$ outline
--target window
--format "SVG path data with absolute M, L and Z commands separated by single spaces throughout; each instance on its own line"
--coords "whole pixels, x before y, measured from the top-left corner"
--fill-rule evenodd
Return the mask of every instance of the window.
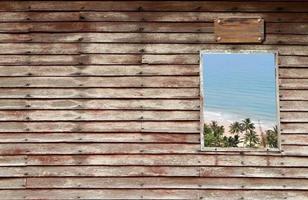
M 277 55 L 275 52 L 255 51 L 242 51 L 236 52 L 214 51 L 201 51 L 201 58 L 200 73 L 202 106 L 201 127 L 201 140 L 202 150 L 226 151 L 233 150 L 237 151 L 266 150 L 271 150 L 275 151 L 279 150 L 280 143 L 279 138 L 280 133 L 279 122 L 277 82 L 277 74 L 276 59 Z

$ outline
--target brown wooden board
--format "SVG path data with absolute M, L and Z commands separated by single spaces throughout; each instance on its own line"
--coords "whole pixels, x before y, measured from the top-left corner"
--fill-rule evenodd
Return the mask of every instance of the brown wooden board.
M 261 18 L 218 18 L 214 20 L 214 28 L 215 38 L 217 43 L 261 43 L 264 39 L 264 20 Z

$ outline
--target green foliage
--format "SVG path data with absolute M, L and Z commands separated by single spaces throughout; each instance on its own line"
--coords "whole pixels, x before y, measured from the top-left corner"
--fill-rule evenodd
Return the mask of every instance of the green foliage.
M 242 121 L 242 126 L 244 133 L 245 131 L 244 139 L 244 143 L 246 146 L 247 147 L 251 148 L 255 148 L 260 141 L 260 140 L 255 130 L 255 126 L 254 123 L 251 122 L 250 118 L 247 118 Z
M 257 144 L 259 144 L 260 140 L 257 134 L 256 135 L 256 131 L 252 130 L 247 130 L 249 131 L 246 131 L 244 138 L 244 145 L 245 143 L 246 147 L 253 148 L 257 147 Z
M 210 125 L 204 124 L 204 136 L 205 146 L 214 147 L 220 147 L 223 145 L 223 141 L 224 127 L 217 124 L 217 122 L 213 121 L 209 124 Z
M 228 136 L 224 136 L 224 147 L 238 147 L 238 145 L 240 142 L 239 136 L 238 135 L 234 135 L 232 138 L 232 136 L 226 137 Z
M 230 133 L 234 134 L 234 136 L 225 136 L 225 131 L 224 126 L 220 126 L 216 121 L 212 121 L 212 122 L 208 124 L 204 124 L 204 142 L 206 147 L 237 147 L 242 141 L 246 148 L 247 147 L 251 148 L 255 148 L 259 146 L 261 141 L 260 137 L 255 130 L 255 124 L 249 119 L 251 118 L 247 118 L 239 122 L 233 122 L 229 127 Z M 266 141 L 267 145 L 271 148 L 278 148 L 278 134 L 277 125 L 271 130 L 266 130 Z
M 225 130 L 223 126 L 219 126 L 216 121 L 212 121 L 209 125 L 205 124 L 204 125 L 204 140 L 205 146 L 210 147 L 237 147 L 237 146 L 240 142 L 238 134 L 233 137 L 231 136 L 229 137 L 223 136 Z
M 267 143 L 270 148 L 278 148 L 278 128 L 279 127 L 275 126 L 274 125 L 273 130 L 267 130 L 266 133 L 266 137 Z
M 242 124 L 236 121 L 237 122 L 232 123 L 229 127 L 230 131 L 230 133 L 235 134 L 237 134 L 242 133 L 243 129 L 243 128 Z

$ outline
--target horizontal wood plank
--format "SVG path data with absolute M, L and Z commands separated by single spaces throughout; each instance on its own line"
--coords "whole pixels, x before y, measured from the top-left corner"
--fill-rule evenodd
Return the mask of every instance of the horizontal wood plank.
M 129 110 L 200 110 L 200 104 L 199 100 L 195 99 L 188 100 L 166 99 L 124 99 L 126 100 L 118 99 L 74 99 L 52 100 L 16 99 L 12 99 L 8 100 L 4 99 L 0 99 L 0 109 L 3 110 L 42 110 L 56 110 L 60 109 L 69 110 Z
M 308 101 L 294 101 L 282 100 L 284 101 L 280 101 L 280 110 L 283 111 L 308 111 Z
M 66 77 L 22 77 L 14 78 L 10 77 L 0 78 L 0 87 L 6 87 L 21 88 L 19 87 L 32 88 L 40 87 L 49 88 L 57 88 L 69 87 L 74 88 L 87 87 L 85 88 L 94 87 L 104 88 L 117 87 L 122 88 L 151 87 L 172 87 L 170 88 L 179 87 L 199 87 L 199 76 L 171 76 L 161 77 L 157 76 L 155 77 L 76 77 L 72 78 Z
M 308 134 L 282 134 L 281 137 L 281 143 L 284 145 L 306 145 L 308 142 Z
M 156 132 L 179 133 L 199 133 L 199 121 L 170 122 L 154 122 L 130 121 L 128 122 L 0 122 L 0 132 L 57 132 L 120 132 Z
M 199 144 L 139 144 L 117 143 L 119 144 L 107 143 L 101 144 L 97 143 L 83 144 L 81 145 L 77 143 L 46 143 L 34 144 L 22 143 L 17 146 L 10 144 L 1 144 L 0 150 L 0 154 L 6 155 L 25 154 L 136 154 L 140 153 L 157 154 L 180 153 L 193 153 L 199 150 Z
M 25 98 L 29 99 L 36 98 L 89 98 L 102 98 L 106 99 L 113 98 L 139 98 L 143 99 L 152 98 L 199 98 L 199 90 L 196 88 L 149 88 L 141 88 L 137 89 L 125 88 L 103 89 L 105 88 L 85 89 L 86 88 L 80 89 L 35 89 L 25 88 L 23 89 L 0 89 L 0 98 Z
M 215 44 L 215 38 L 214 34 L 210 33 L 30 33 L 18 34 L 0 33 L 0 43 L 20 43 L 22 42 L 31 43 L 86 43 L 92 42 L 99 43 L 97 42 L 112 43 L 146 43 L 150 44 L 157 43 L 180 44 Z M 277 34 L 267 34 L 264 44 L 287 45 L 306 45 L 308 42 L 307 35 Z
M 49 2 L 42 1 L 34 2 L 36 1 L 18 2 L 12 3 L 8 1 L 4 1 L 0 3 L 1 11 L 84 11 L 82 10 L 89 11 L 87 10 L 96 11 L 228 11 L 241 10 L 244 12 L 250 12 L 259 11 L 268 12 L 272 11 L 279 12 L 307 12 L 306 2 L 299 4 L 295 2 L 263 2 L 261 5 L 257 2 L 250 2 L 246 4 L 242 4 L 241 2 L 232 2 L 224 1 L 218 2 L 206 1 L 202 2 L 198 1 L 165 1 L 158 4 L 154 1 L 135 1 L 129 2 L 123 1 L 119 1 L 117 5 L 114 5 L 114 2 L 110 1 L 99 2 L 93 1 L 85 1 L 65 2 L 61 1 Z
M 21 189 L 26 187 L 26 179 L 24 178 L 0 178 L 0 189 Z
M 187 33 L 191 32 L 204 33 L 209 33 L 213 32 L 213 23 L 206 23 L 202 22 L 198 23 L 181 22 L 179 27 L 179 23 L 170 23 L 166 22 L 162 23 L 156 22 L 55 22 L 33 23 L 29 22 L 17 23 L 0 23 L 0 32 L 5 33 L 23 33 L 32 32 L 30 33 L 39 32 L 56 32 L 60 33 L 71 32 L 159 32 L 163 33 L 167 32 L 182 33 L 180 32 Z
M 134 21 L 142 22 L 146 21 L 157 22 L 213 22 L 213 20 L 217 18 L 234 17 L 244 17 L 248 14 L 237 12 L 238 13 L 208 12 L 201 12 L 195 11 L 179 12 L 175 11 L 171 12 L 158 12 L 160 11 L 152 12 L 147 11 L 145 12 L 125 12 L 112 11 L 114 12 L 102 11 L 91 12 L 85 11 L 59 12 L 55 11 L 46 13 L 47 12 L 9 12 L 1 11 L 2 14 L 0 18 L 0 22 L 46 22 L 87 21 L 105 21 L 110 22 L 125 21 L 129 22 Z M 249 14 L 249 16 L 254 17 L 260 17 L 264 18 L 268 22 L 308 22 L 308 17 L 307 13 L 292 13 L 284 12 L 278 13 L 263 13 L 259 12 Z
M 160 133 L 75 133 L 69 132 L 71 133 L 44 133 L 40 134 L 34 133 L 20 133 L 16 134 L 12 133 L 4 133 L 0 134 L 0 143 L 55 143 L 67 142 L 78 143 L 86 143 L 90 142 L 97 143 L 190 143 L 199 144 L 200 134 L 182 134 Z
M 200 50 L 251 50 L 251 45 L 220 45 L 218 46 L 214 44 L 175 44 L 147 44 L 129 43 L 124 45 L 120 43 L 59 43 L 58 44 L 56 40 L 55 43 L 0 43 L 0 54 L 25 54 L 29 55 L 42 54 L 68 54 L 72 55 L 77 54 L 124 54 L 142 54 L 146 53 L 151 54 L 176 54 L 174 53 L 183 54 L 198 54 Z M 280 55 L 307 55 L 308 51 L 308 46 L 282 45 L 257 45 L 253 47 L 256 50 L 261 50 L 278 51 Z
M 101 55 L 98 54 L 94 55 L 54 55 L 50 56 L 44 55 L 37 56 L 29 55 L 0 55 L 0 65 L 38 65 L 71 65 L 104 64 L 141 64 L 141 59 L 142 59 L 141 55 Z
M 293 111 L 295 112 L 280 112 L 280 116 L 281 122 L 308 122 L 308 113 L 306 112 L 297 112 Z
M 28 77 L 37 76 L 62 77 L 65 76 L 73 77 L 88 76 L 141 76 L 174 75 L 199 75 L 199 65 L 103 65 L 105 66 L 97 65 L 81 65 L 79 66 L 0 66 L 1 73 L 0 76 L 30 76 Z
M 27 156 L 19 155 L 15 156 L 0 156 L 0 166 L 26 166 L 27 158 Z
M 300 101 L 304 100 L 308 100 L 308 92 L 307 94 L 306 90 L 284 90 L 280 89 L 279 93 L 280 97 L 280 100 L 284 100 L 282 101 L 289 100 L 296 100 Z
M 266 168 L 250 167 L 183 167 L 149 166 L 44 166 L 46 167 L 38 166 L 36 167 L 6 167 L 1 168 L 0 177 L 76 177 L 144 177 L 142 176 L 151 177 L 230 177 L 235 177 L 242 178 L 240 177 L 259 178 L 307 178 L 307 168 L 276 168 L 270 167 Z
M 186 155 L 182 154 L 166 155 L 153 155 L 147 154 L 146 157 L 143 155 L 69 155 L 57 155 L 59 156 L 51 155 L 43 155 L 37 156 L 29 155 L 27 164 L 32 166 L 35 165 L 44 165 L 48 166 L 61 165 L 76 165 L 80 166 L 85 165 L 100 165 L 117 166 L 121 165 L 134 166 L 136 165 L 149 166 L 157 165 L 162 166 L 245 166 L 270 167 L 268 166 L 279 167 L 308 167 L 307 157 L 290 157 L 278 155 L 279 156 L 272 156 L 232 155 L 220 155 L 202 154 Z
M 246 190 L 247 189 L 239 190 L 232 190 L 228 191 L 216 190 L 205 190 L 207 189 L 200 190 L 178 189 L 124 189 L 126 190 L 120 189 L 64 189 L 33 189 L 29 190 L 0 190 L 0 195 L 2 195 L 4 200 L 18 200 L 26 196 L 27 198 L 32 199 L 38 200 L 42 198 L 50 200 L 55 198 L 60 199 L 64 194 L 66 199 L 75 199 L 79 197 L 81 199 L 104 199 L 108 200 L 113 198 L 122 199 L 145 199 L 149 200 L 156 199 L 173 199 L 177 200 L 188 199 L 200 199 L 215 200 L 223 198 L 227 195 L 229 195 L 231 200 L 237 200 L 242 197 L 248 199 L 253 196 L 254 200 L 269 200 L 287 198 L 292 198 L 292 200 L 302 200 L 308 195 L 306 191 L 286 191 Z
M 41 111 L 0 111 L 0 121 L 168 121 L 187 120 L 185 121 L 194 120 L 199 120 L 199 111 L 137 111 L 122 111 L 124 110 L 116 111 L 101 111 L 95 110 L 73 111 L 66 111 L 68 110 L 60 111 L 48 111 L 45 110 Z
M 102 188 L 100 189 L 110 188 L 161 188 L 204 189 L 244 189 L 242 188 L 248 189 L 300 189 L 304 190 L 307 189 L 307 180 L 303 179 L 282 179 L 278 182 L 273 179 L 256 179 L 234 178 L 183 178 L 185 177 L 177 178 L 137 178 L 116 178 L 112 179 L 108 178 L 42 178 L 27 178 L 27 188 Z

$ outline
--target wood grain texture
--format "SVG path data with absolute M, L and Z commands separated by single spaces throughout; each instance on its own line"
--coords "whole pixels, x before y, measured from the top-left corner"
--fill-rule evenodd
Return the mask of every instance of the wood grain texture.
M 192 199 L 221 200 L 227 197 L 231 200 L 279 200 L 283 199 L 302 200 L 307 199 L 308 161 L 308 72 L 307 68 L 308 42 L 308 2 L 303 1 L 133 1 L 0 1 L 0 195 L 2 200 L 77 199 Z M 279 52 L 279 84 L 282 152 L 251 151 L 245 152 L 200 152 L 199 121 L 200 115 L 199 50 L 270 50 Z M 228 17 L 243 18 L 263 18 L 265 22 L 265 37 L 262 44 L 216 44 L 214 30 L 214 19 Z
M 180 100 L 174 99 L 116 99 L 71 99 L 51 100 L 45 99 L 41 100 L 27 99 L 10 99 L 9 101 L 4 99 L 0 99 L 0 106 L 1 110 L 192 110 L 199 111 L 200 103 L 198 99 L 193 100 L 193 99 L 186 100 L 184 99 Z
M 212 200 L 223 199 L 226 195 L 230 195 L 230 200 L 236 200 L 240 198 L 243 198 L 251 200 L 254 199 L 261 200 L 278 200 L 285 197 L 289 198 L 293 198 L 295 200 L 301 200 L 307 196 L 307 191 L 272 191 L 262 190 L 258 191 L 252 190 L 231 190 L 226 192 L 219 190 L 206 190 L 208 189 L 200 190 L 178 189 L 127 189 L 123 190 L 119 189 L 67 189 L 52 189 L 54 190 L 46 189 L 32 189 L 30 190 L 0 190 L 1 195 L 5 196 L 4 200 L 15 200 L 20 199 L 26 196 L 29 199 L 33 199 L 38 200 L 42 198 L 47 199 L 56 199 L 62 198 L 64 194 L 67 199 L 77 199 L 75 198 L 84 199 L 142 199 L 174 199 L 178 200 L 185 199 L 205 199 Z
M 230 18 L 218 18 L 214 20 L 214 31 L 217 43 L 261 43 L 264 39 L 264 21 L 261 17 L 255 18 L 234 18 L 228 17 Z
M 117 22 L 121 21 L 134 22 L 142 22 L 146 21 L 155 22 L 212 22 L 215 18 L 238 17 L 247 17 L 247 14 L 238 12 L 227 13 L 227 12 L 196 12 L 192 11 L 182 12 L 177 11 L 167 12 L 161 12 L 157 11 L 153 12 L 149 11 L 145 12 L 138 12 L 116 11 L 111 12 L 105 11 L 98 11 L 94 12 L 88 11 L 73 11 L 61 12 L 55 11 L 46 13 L 37 11 L 15 12 L 13 11 L 9 12 L 1 11 L 2 14 L 0 18 L 1 22 L 60 22 L 74 21 L 72 22 L 81 21 L 96 21 Z M 249 16 L 252 17 L 260 17 L 264 18 L 268 22 L 308 22 L 308 17 L 307 13 L 272 12 L 263 12 L 261 11 L 256 13 L 250 13 Z

